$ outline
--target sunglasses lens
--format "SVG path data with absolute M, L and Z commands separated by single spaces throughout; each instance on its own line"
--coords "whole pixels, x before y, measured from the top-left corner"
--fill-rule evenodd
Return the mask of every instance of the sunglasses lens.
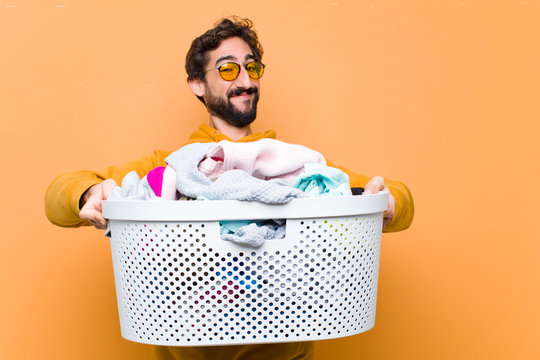
M 224 80 L 230 81 L 235 79 L 238 76 L 240 68 L 238 64 L 232 63 L 225 63 L 219 67 L 219 72 L 221 76 Z
M 246 71 L 247 69 L 248 74 L 251 79 L 256 80 L 261 78 L 264 72 L 264 65 L 261 63 L 257 61 L 253 61 L 245 65 Z

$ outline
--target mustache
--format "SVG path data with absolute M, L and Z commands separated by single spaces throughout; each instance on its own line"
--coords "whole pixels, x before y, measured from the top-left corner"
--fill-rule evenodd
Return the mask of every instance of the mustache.
M 237 96 L 245 94 L 249 95 L 258 93 L 258 89 L 254 87 L 251 87 L 246 89 L 242 88 L 239 88 L 232 90 L 231 91 L 227 93 L 227 97 L 229 98 L 233 96 Z

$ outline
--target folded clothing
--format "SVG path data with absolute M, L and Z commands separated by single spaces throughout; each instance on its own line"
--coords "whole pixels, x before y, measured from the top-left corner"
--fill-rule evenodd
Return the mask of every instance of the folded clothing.
M 258 141 L 245 143 L 237 143 L 224 140 L 214 144 L 208 151 L 198 166 L 199 170 L 210 179 L 216 179 L 225 172 L 231 170 L 243 170 L 254 177 L 266 180 L 277 178 L 283 179 L 289 182 L 293 181 L 304 169 L 304 164 L 309 163 L 314 163 L 326 165 L 326 161 L 321 154 L 302 145 L 290 144 L 273 139 L 262 139 Z
M 232 200 L 255 201 L 272 204 L 285 203 L 296 197 L 303 197 L 306 195 L 300 190 L 292 187 L 285 181 L 278 179 L 274 179 L 267 181 L 254 177 L 242 170 L 231 170 L 224 173 L 213 182 L 198 170 L 198 165 L 213 143 L 193 143 L 183 147 L 165 159 L 167 163 L 176 172 L 176 188 L 182 194 L 189 197 L 213 200 Z

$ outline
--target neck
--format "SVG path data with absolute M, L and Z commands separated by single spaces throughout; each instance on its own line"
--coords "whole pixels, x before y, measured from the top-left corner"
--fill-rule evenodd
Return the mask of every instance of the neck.
M 221 119 L 214 116 L 210 117 L 209 125 L 230 138 L 235 141 L 236 141 L 244 137 L 252 134 L 252 131 L 250 125 L 243 127 L 239 128 L 232 125 Z

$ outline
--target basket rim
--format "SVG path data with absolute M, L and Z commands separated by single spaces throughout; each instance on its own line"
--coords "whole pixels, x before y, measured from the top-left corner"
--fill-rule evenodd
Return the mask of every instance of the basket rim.
M 204 221 L 237 220 L 286 219 L 317 218 L 363 215 L 381 212 L 387 210 L 389 193 L 387 191 L 373 194 L 354 196 L 307 198 L 296 198 L 285 204 L 267 204 L 256 202 L 228 200 L 179 201 L 163 200 L 159 198 L 153 201 L 102 200 L 103 215 L 106 219 L 113 220 L 138 221 Z

